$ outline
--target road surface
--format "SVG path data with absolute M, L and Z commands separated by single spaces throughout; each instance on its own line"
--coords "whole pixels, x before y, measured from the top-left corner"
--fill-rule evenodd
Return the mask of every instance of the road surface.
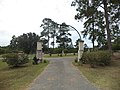
M 50 64 L 47 67 L 42 73 L 42 74 L 38 76 L 35 80 L 30 86 L 28 89 L 29 90 L 99 90 L 87 80 L 76 67 L 72 65 L 72 60 L 73 62 L 74 58 L 69 58 L 65 57 L 63 58 L 52 58 L 48 60 L 50 60 Z

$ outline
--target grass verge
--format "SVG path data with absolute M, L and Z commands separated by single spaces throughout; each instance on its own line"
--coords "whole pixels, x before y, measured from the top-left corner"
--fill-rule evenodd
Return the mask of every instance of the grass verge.
M 44 56 L 43 54 L 44 58 L 57 58 L 62 56 L 58 56 L 58 54 L 52 54 L 52 56 L 51 56 L 48 54 L 44 54 Z M 65 56 L 64 54 L 62 57 L 75 57 L 77 56 L 77 54 L 73 55 L 73 53 L 69 53 Z M 29 59 L 34 59 L 32 58 L 36 55 L 34 54 L 30 54 L 29 57 Z
M 32 62 L 28 64 L 25 66 L 24 66 L 17 68 L 9 68 L 7 64 L 4 62 L 0 61 L 0 90 L 22 90 L 26 89 L 31 82 L 41 73 L 48 64 L 49 63 L 47 60 L 47 63 L 41 63 L 37 65 L 32 65 Z
M 101 88 L 103 90 L 120 90 L 120 60 L 113 60 L 111 65 L 110 66 L 102 67 L 94 68 L 90 68 L 90 67 L 89 65 L 85 65 L 81 66 L 74 62 L 73 63 L 74 65 L 78 67 L 78 69 L 82 72 L 85 77 L 86 75 L 86 78 L 97 86 Z

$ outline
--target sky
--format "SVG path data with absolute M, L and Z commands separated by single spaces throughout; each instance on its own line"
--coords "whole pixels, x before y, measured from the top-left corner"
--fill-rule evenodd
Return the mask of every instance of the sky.
M 75 9 L 75 7 L 71 7 L 71 2 L 74 0 L 0 0 L 0 46 L 6 46 L 10 44 L 10 40 L 11 40 L 13 35 L 18 36 L 23 34 L 24 33 L 34 32 L 39 35 L 40 35 L 40 32 L 44 29 L 40 28 L 40 26 L 42 24 L 42 20 L 45 18 L 50 18 L 54 21 L 60 24 L 64 22 L 67 24 L 72 26 L 76 28 L 79 32 L 85 29 L 83 27 L 83 23 L 84 22 L 80 21 L 79 22 L 74 19 L 75 14 L 77 13 Z M 71 31 L 73 42 L 74 42 L 79 38 L 78 34 L 74 31 Z M 83 39 L 90 47 L 92 46 L 91 41 L 87 40 L 88 39 Z

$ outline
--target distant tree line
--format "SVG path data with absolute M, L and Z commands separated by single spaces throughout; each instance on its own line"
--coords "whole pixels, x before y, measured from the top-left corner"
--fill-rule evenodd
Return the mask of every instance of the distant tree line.
M 120 50 L 120 0 L 73 0 L 72 4 L 70 5 L 75 6 L 77 13 L 75 16 L 75 19 L 78 20 L 84 20 L 84 30 L 80 33 L 82 33 L 84 38 L 88 36 L 91 41 L 93 45 L 93 51 L 96 46 L 95 47 L 95 42 L 99 43 L 98 44 L 97 47 L 100 49 L 107 49 L 111 51 L 112 49 L 115 50 Z M 65 23 L 59 24 L 51 19 L 49 18 L 44 18 L 40 27 L 44 28 L 43 29 L 43 31 L 41 31 L 40 36 L 35 34 L 36 33 L 29 33 L 21 35 L 17 37 L 15 35 L 13 36 L 9 46 L 7 47 L 0 47 L 0 52 L 4 52 L 4 53 L 9 51 L 9 49 L 14 50 L 21 50 L 28 54 L 31 53 L 35 53 L 36 49 L 36 42 L 40 40 L 43 42 L 43 51 L 47 53 L 55 53 L 58 47 L 59 50 L 56 52 L 60 52 L 59 51 L 62 53 L 66 52 L 66 50 L 70 50 L 70 48 L 74 48 L 71 37 L 70 31 L 70 27 Z M 55 43 L 59 44 L 55 51 Z M 78 41 L 77 39 L 75 47 L 77 48 L 78 43 L 79 39 Z M 85 48 L 88 48 L 87 45 L 88 44 L 85 44 Z M 50 48 L 50 43 L 52 46 L 52 48 Z
M 14 35 L 13 36 L 11 41 L 10 42 L 10 46 L 9 46 L 12 50 L 19 51 L 21 51 L 19 50 L 23 51 L 28 54 L 31 53 L 35 53 L 36 51 L 37 41 L 39 41 L 40 36 L 34 33 L 30 33 L 32 32 L 25 34 L 24 32 L 24 34 L 17 37 Z
M 10 42 L 9 48 L 14 52 L 19 51 L 23 51 L 28 54 L 31 53 L 36 53 L 36 49 L 37 43 L 38 41 L 42 41 L 43 45 L 43 52 L 46 53 L 53 54 L 51 53 L 56 53 L 61 54 L 61 57 L 63 53 L 73 53 L 71 52 L 75 53 L 76 52 L 77 54 L 77 49 L 75 49 L 72 42 L 71 35 L 69 32 L 70 28 L 64 23 L 60 24 L 58 24 L 50 19 L 48 18 L 44 18 L 40 27 L 44 28 L 43 29 L 43 31 L 41 31 L 40 36 L 34 33 L 26 33 L 28 34 L 22 33 L 24 34 L 17 37 L 14 35 L 12 36 L 12 40 Z M 58 44 L 56 48 L 55 47 L 55 43 L 57 43 Z M 50 43 L 52 47 L 51 49 L 50 45 Z M 51 40 L 51 43 L 50 42 Z

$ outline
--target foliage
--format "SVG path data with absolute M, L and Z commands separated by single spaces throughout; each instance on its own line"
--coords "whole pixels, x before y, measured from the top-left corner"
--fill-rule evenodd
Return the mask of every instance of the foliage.
M 0 48 L 0 55 L 5 53 L 5 50 L 2 48 Z
M 62 56 L 62 52 L 69 50 L 71 48 L 73 48 L 72 40 L 71 38 L 71 34 L 69 33 L 70 27 L 73 27 L 69 25 L 68 25 L 65 23 L 59 24 L 52 20 L 53 19 L 48 18 L 44 18 L 42 22 L 43 22 L 40 27 L 44 28 L 43 29 L 42 33 L 41 31 L 41 35 L 40 37 L 41 41 L 44 40 L 42 41 L 46 40 L 47 42 L 43 44 L 43 48 L 45 44 L 45 48 L 47 48 L 43 51 L 46 53 L 50 53 L 50 55 L 53 53 L 58 52 L 56 53 L 61 53 Z M 57 44 L 58 42 L 58 48 L 62 48 L 58 50 L 55 49 L 57 48 L 54 48 L 55 44 L 55 43 L 55 39 Z M 49 48 L 49 42 L 51 38 L 53 39 L 51 43 L 51 45 L 53 46 L 53 50 L 52 48 Z
M 80 20 L 84 19 L 85 21 L 84 25 L 85 29 L 82 33 L 84 34 L 84 37 L 88 35 L 90 36 L 89 39 L 91 39 L 93 44 L 93 48 L 94 47 L 94 43 L 95 39 L 97 41 L 99 46 L 102 44 L 104 44 L 104 43 L 106 39 L 106 35 L 107 37 L 107 44 L 110 51 L 111 49 L 111 36 L 113 36 L 113 37 L 120 34 L 117 34 L 120 33 L 120 32 L 118 32 L 119 30 L 119 19 L 120 17 L 119 12 L 120 8 L 119 5 L 120 1 L 118 0 L 108 0 L 110 1 L 106 0 L 73 0 L 72 5 L 72 6 L 76 6 L 77 15 L 76 13 L 75 18 L 76 20 Z M 107 35 L 104 33 L 107 32 Z M 105 30 L 106 28 L 106 32 Z
M 76 63 L 78 63 L 78 59 L 76 57 L 74 61 Z
M 80 40 L 81 39 L 77 39 L 74 46 L 78 49 L 78 43 Z
M 44 28 L 43 29 L 42 33 L 41 31 L 41 36 L 39 37 L 47 37 L 48 45 L 47 47 L 49 48 L 49 44 L 50 38 L 53 38 L 53 42 L 51 44 L 53 47 L 54 49 L 55 42 L 55 38 L 57 34 L 56 31 L 58 28 L 58 24 L 51 19 L 49 18 L 45 18 L 41 21 L 43 22 L 40 27 Z
M 38 64 L 38 60 L 40 60 L 35 57 L 37 56 L 34 56 L 33 61 L 33 65 L 37 65 Z
M 60 29 L 59 29 L 56 42 L 59 43 L 59 47 L 63 49 L 65 49 L 71 46 L 72 45 L 72 41 L 70 37 L 71 35 L 69 32 L 69 27 L 65 24 L 67 23 L 63 23 L 60 25 Z
M 42 62 L 47 63 L 47 61 L 45 60 Z
M 20 50 L 21 50 L 28 54 L 31 53 L 35 53 L 37 44 L 37 41 L 39 41 L 39 36 L 34 33 L 30 33 L 32 32 L 25 34 L 24 32 L 24 34 L 17 37 L 15 36 L 13 36 L 10 44 L 10 48 L 14 50 L 17 50 L 15 49 Z
M 42 45 L 43 49 L 42 49 L 44 53 L 49 53 L 47 52 L 48 50 L 48 46 L 46 45 L 48 42 L 48 40 L 44 38 L 41 38 L 41 42 L 44 43 Z
M 50 32 L 50 29 L 52 20 L 48 18 L 45 18 L 42 20 L 43 24 L 42 23 L 40 27 L 43 27 L 43 31 L 41 32 L 41 36 L 39 37 L 47 37 L 48 45 L 47 47 L 49 48 L 49 44 L 50 34 L 49 36 Z
M 2 56 L 3 58 L 4 63 L 5 62 L 10 66 L 17 67 L 15 66 L 20 66 L 29 62 L 28 56 L 24 54 L 12 53 L 8 54 L 6 54 Z
M 15 52 L 17 50 L 13 50 L 8 47 L 10 46 L 3 46 L 5 47 L 0 47 L 0 54 L 3 54 Z
M 85 64 L 81 66 L 75 63 L 73 63 L 74 65 L 78 67 L 78 68 L 86 78 L 96 86 L 99 87 L 100 90 L 119 90 L 120 88 L 120 60 L 112 60 L 111 63 L 111 65 L 106 67 L 92 68 L 88 68 L 90 67 L 86 64 Z M 118 55 L 120 56 L 120 52 Z
M 106 66 L 110 64 L 111 58 L 111 53 L 107 51 L 98 51 L 94 52 L 84 52 L 82 57 L 81 60 L 83 63 L 87 63 L 90 64 L 91 67 L 100 66 Z
M 71 5 L 75 6 L 76 4 L 77 8 L 76 11 L 78 12 L 76 16 L 75 14 L 75 19 L 77 20 L 85 18 L 84 27 L 85 28 L 84 31 L 82 31 L 84 39 L 86 36 L 89 36 L 89 39 L 92 41 L 93 45 L 93 50 L 94 48 L 94 42 L 97 41 L 99 45 L 102 45 L 104 42 L 105 37 L 104 28 L 106 28 L 102 25 L 104 25 L 103 17 L 103 13 L 101 11 L 97 11 L 97 3 L 98 3 L 97 1 L 89 0 L 90 1 L 86 0 L 74 0 L 73 4 Z
M 62 50 L 60 49 L 62 48 L 55 48 L 54 51 L 54 53 L 60 54 Z
M 114 41 L 112 44 L 113 51 L 114 50 L 120 50 L 120 36 L 118 36 Z
M 57 23 L 52 20 L 53 19 L 48 18 L 44 18 L 42 22 L 43 22 L 40 27 L 44 28 L 43 29 L 42 33 L 41 31 L 41 36 L 40 36 L 42 41 L 43 38 L 47 40 L 47 43 L 45 44 L 48 44 L 47 46 L 48 50 L 48 53 L 52 53 L 50 52 L 54 53 L 55 39 L 58 44 L 59 42 L 59 46 L 58 47 L 62 49 L 70 48 L 73 47 L 71 37 L 70 39 L 71 34 L 68 32 L 70 28 L 69 26 L 64 23 L 60 24 Z M 51 43 L 51 45 L 53 46 L 53 50 L 52 52 L 50 48 L 49 48 L 49 43 L 51 37 L 53 40 Z
M 68 48 L 68 53 L 77 53 L 78 51 L 78 49 L 76 48 Z
M 120 44 L 112 44 L 112 49 L 115 50 L 120 50 Z
M 41 74 L 41 73 L 45 68 L 48 64 L 49 63 L 47 60 L 47 63 L 41 63 L 38 65 L 32 65 L 32 60 L 24 66 L 19 67 L 15 68 L 17 67 L 12 67 L 10 68 L 6 66 L 8 65 L 4 62 L 0 61 L 0 90 L 24 90 L 28 89 L 28 87 L 31 83 L 37 76 Z

